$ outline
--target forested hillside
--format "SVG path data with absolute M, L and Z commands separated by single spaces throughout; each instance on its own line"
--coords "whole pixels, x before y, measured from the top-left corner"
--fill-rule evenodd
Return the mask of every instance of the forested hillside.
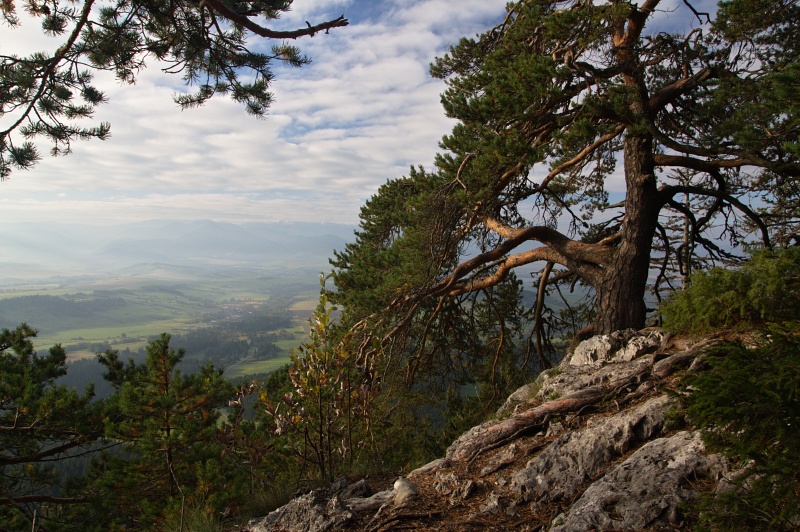
M 800 257 L 798 243 L 800 156 L 800 5 L 794 0 L 731 0 L 720 2 L 522 0 L 508 4 L 503 22 L 472 38 L 464 38 L 431 64 L 431 74 L 447 84 L 441 103 L 454 123 L 431 167 L 419 166 L 382 186 L 363 206 L 354 241 L 343 245 L 331 259 L 332 273 L 320 276 L 319 301 L 287 366 L 263 379 L 230 381 L 214 362 L 184 372 L 179 364 L 205 350 L 237 351 L 239 329 L 151 338 L 136 361 L 112 347 L 98 356 L 110 395 L 59 384 L 68 368 L 62 346 L 35 353 L 32 327 L 5 328 L 0 336 L 0 524 L 10 530 L 302 530 L 340 529 L 345 526 L 386 530 L 403 524 L 454 531 L 470 525 L 501 529 L 670 528 L 796 530 L 800 513 L 798 317 L 800 306 Z M 260 115 L 268 105 L 264 59 L 244 52 L 246 31 L 265 36 L 250 16 L 278 17 L 292 2 L 214 2 L 181 3 L 167 16 L 131 2 L 101 12 L 102 28 L 75 34 L 94 64 L 129 71 L 146 49 L 137 41 L 115 44 L 111 28 L 141 19 L 135 28 L 156 54 L 177 54 L 186 67 L 216 80 L 180 101 L 188 107 L 225 91 Z M 675 486 L 679 496 L 663 499 L 603 498 L 646 466 L 653 473 L 651 486 L 630 493 L 645 498 L 652 486 Z M 57 148 L 83 136 L 103 137 L 105 130 L 52 129 L 70 108 L 57 106 L 55 113 L 30 126 L 29 135 L 50 134 Z M 358 479 L 369 476 L 385 484 L 422 466 L 428 498 L 417 497 L 405 478 L 372 498 Z M 0 174 L 35 163 L 36 152 L 0 139 Z M 595 428 L 591 441 L 604 440 L 610 449 L 596 468 L 572 451 Z M 84 99 L 97 100 L 85 82 L 60 70 L 45 106 L 66 86 L 84 88 Z M 302 494 L 300 518 L 273 512 L 296 493 Z M 507 465 L 525 463 L 532 477 L 492 475 Z M 636 459 L 653 437 L 670 452 Z M 287 36 L 310 35 L 347 24 L 343 18 Z M 242 67 L 262 72 L 265 81 L 239 85 Z M 459 478 L 433 477 L 445 454 Z M 274 60 L 301 62 L 294 47 L 278 47 Z M 56 32 L 62 20 L 41 7 L 32 9 Z M 499 465 L 508 451 L 510 458 L 478 482 L 470 468 Z M 59 302 L 59 312 L 88 312 L 78 300 Z M 269 353 L 277 338 L 263 336 L 252 355 Z M 84 474 L 69 463 L 87 456 L 93 461 Z M 601 358 L 590 342 L 614 344 Z M 203 23 L 207 12 L 232 26 Z M 488 496 L 480 506 L 468 499 L 477 492 Z M 500 408 L 512 392 L 519 405 Z M 78 24 L 88 24 L 89 1 Z M 686 460 L 683 447 L 699 451 Z

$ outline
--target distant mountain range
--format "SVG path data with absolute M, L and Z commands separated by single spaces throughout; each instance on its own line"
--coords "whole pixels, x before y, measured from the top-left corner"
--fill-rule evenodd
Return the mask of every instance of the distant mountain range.
M 53 277 L 115 272 L 140 265 L 157 264 L 198 268 L 217 268 L 221 267 L 266 269 L 309 268 L 329 269 L 328 260 L 335 250 L 342 250 L 346 243 L 354 240 L 355 225 L 295 222 L 236 224 L 206 220 L 194 221 L 152 220 L 141 222 L 101 226 L 44 222 L 6 224 L 0 227 L 0 285 Z

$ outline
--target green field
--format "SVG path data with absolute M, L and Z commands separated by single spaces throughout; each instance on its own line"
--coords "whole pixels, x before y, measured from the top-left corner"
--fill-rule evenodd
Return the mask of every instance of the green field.
M 318 272 L 297 270 L 261 272 L 255 271 L 182 269 L 174 267 L 162 267 L 124 276 L 84 277 L 4 287 L 0 292 L 0 327 L 13 328 L 24 321 L 39 331 L 35 348 L 42 350 L 60 342 L 66 349 L 71 359 L 95 355 L 87 346 L 106 343 L 117 349 L 135 351 L 146 345 L 148 338 L 167 332 L 174 335 L 244 319 L 266 313 L 285 313 L 291 320 L 291 327 L 283 330 L 282 339 L 275 343 L 285 355 L 267 360 L 243 362 L 230 369 L 232 376 L 270 371 L 287 363 L 289 353 L 305 339 L 308 315 L 315 306 L 319 291 Z
M 225 376 L 230 379 L 241 377 L 248 375 L 252 375 L 268 373 L 279 369 L 290 362 L 289 356 L 263 361 L 247 361 L 241 362 L 225 370 Z
M 231 379 L 248 375 L 252 375 L 272 372 L 282 367 L 290 362 L 290 355 L 293 350 L 307 340 L 308 330 L 308 325 L 307 318 L 301 316 L 293 317 L 293 322 L 297 325 L 285 331 L 293 335 L 293 339 L 289 339 L 277 341 L 276 345 L 284 352 L 284 356 L 258 361 L 244 360 L 225 369 L 225 375 Z

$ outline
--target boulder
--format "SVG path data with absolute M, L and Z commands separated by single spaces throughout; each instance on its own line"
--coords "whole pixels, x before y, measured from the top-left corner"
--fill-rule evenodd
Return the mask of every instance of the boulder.
M 574 499 L 583 485 L 605 471 L 609 464 L 636 446 L 660 434 L 664 423 L 664 416 L 669 408 L 668 396 L 661 396 L 640 406 L 609 417 L 593 420 L 582 430 L 567 432 L 553 441 L 511 477 L 511 486 L 519 496 L 530 500 L 545 502 Z
M 622 463 L 609 471 L 599 480 L 590 485 L 579 499 L 564 513 L 558 516 L 551 524 L 550 532 L 576 532 L 590 530 L 641 530 L 652 527 L 679 527 L 681 523 L 679 506 L 697 495 L 691 483 L 701 479 L 709 479 L 716 482 L 727 472 L 727 462 L 719 455 L 706 455 L 700 434 L 694 432 L 680 432 L 670 437 L 657 439 L 643 446 Z
M 331 497 L 330 491 L 325 489 L 318 489 L 296 498 L 262 518 L 250 521 L 248 528 L 249 532 L 270 532 L 274 531 L 289 532 L 324 532 L 341 529 L 353 523 L 354 515 L 351 510 L 344 505 L 338 496 Z

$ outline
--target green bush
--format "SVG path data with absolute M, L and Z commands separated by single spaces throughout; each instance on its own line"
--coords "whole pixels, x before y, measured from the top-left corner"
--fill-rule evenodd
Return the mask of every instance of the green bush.
M 697 508 L 698 528 L 713 530 L 796 530 L 800 527 L 800 344 L 795 333 L 773 327 L 756 348 L 748 348 L 739 343 L 730 343 L 711 351 L 707 359 L 708 369 L 686 378 L 683 383 L 684 388 L 692 393 L 683 396 L 682 405 L 689 420 L 701 428 L 708 450 L 723 453 L 744 468 L 731 489 L 715 496 L 705 496 Z
M 766 323 L 797 320 L 800 315 L 800 248 L 788 248 L 775 251 L 763 251 L 753 254 L 752 259 L 736 270 L 717 268 L 692 275 L 690 285 L 686 290 L 673 294 L 660 308 L 666 329 L 675 332 L 699 332 L 742 325 L 749 326 Z

